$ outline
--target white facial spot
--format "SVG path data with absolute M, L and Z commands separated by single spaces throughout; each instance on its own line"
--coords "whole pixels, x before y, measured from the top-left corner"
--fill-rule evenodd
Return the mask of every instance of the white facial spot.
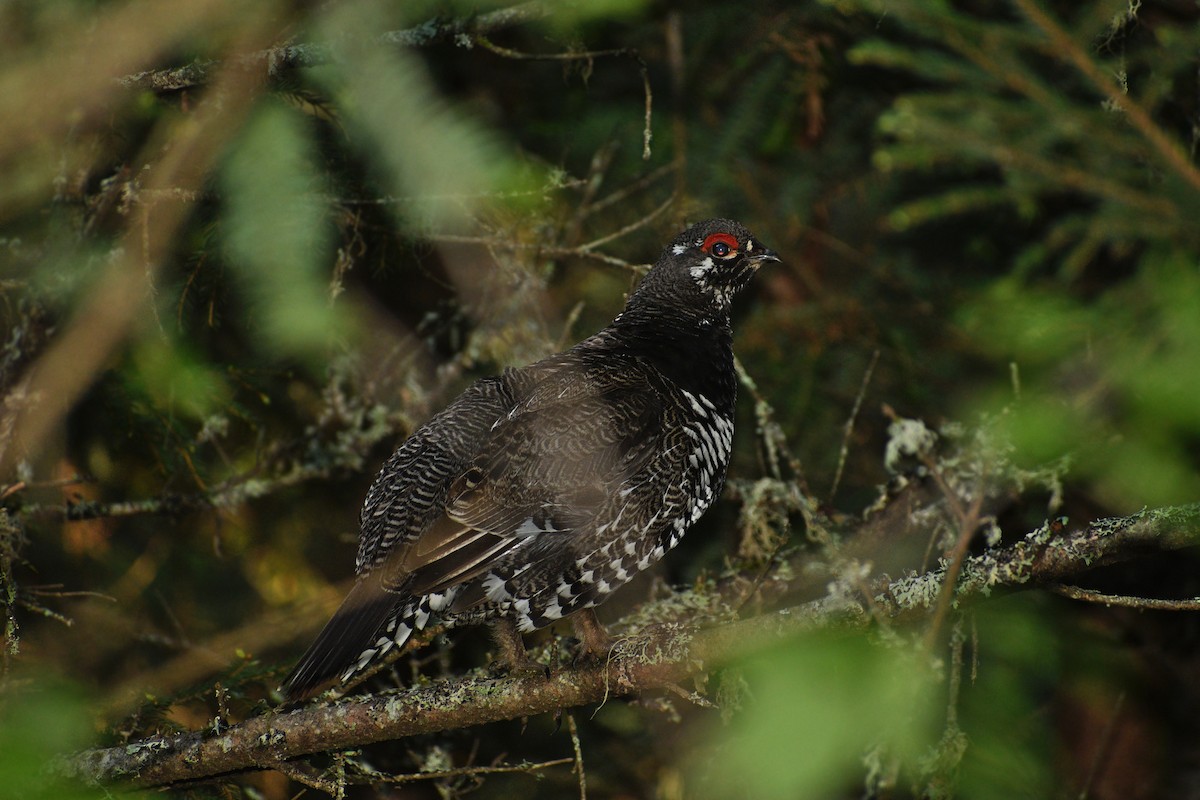
M 703 261 L 691 267 L 689 271 L 694 280 L 695 280 L 703 286 L 707 285 L 706 277 L 708 272 L 714 267 L 714 263 L 711 257 L 706 257 Z

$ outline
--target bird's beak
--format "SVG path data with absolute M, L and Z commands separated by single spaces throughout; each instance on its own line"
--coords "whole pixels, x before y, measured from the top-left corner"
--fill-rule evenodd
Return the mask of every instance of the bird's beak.
M 755 269 L 757 269 L 767 262 L 781 262 L 781 260 L 775 251 L 769 250 L 751 255 L 747 258 Z

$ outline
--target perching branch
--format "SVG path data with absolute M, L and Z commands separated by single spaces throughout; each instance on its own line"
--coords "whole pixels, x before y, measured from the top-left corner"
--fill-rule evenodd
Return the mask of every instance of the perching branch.
M 380 34 L 374 40 L 379 44 L 398 47 L 420 47 L 453 40 L 465 46 L 472 46 L 474 36 L 546 17 L 550 12 L 542 2 L 528 2 L 464 19 L 431 19 L 412 28 Z M 265 69 L 268 75 L 274 76 L 291 69 L 315 66 L 337 62 L 339 45 L 328 43 L 298 43 L 269 48 L 245 55 L 237 59 L 239 67 Z M 127 88 L 166 92 L 177 91 L 207 84 L 211 75 L 221 63 L 210 60 L 202 60 L 180 67 L 142 72 L 120 77 L 118 83 Z
M 790 637 L 818 629 L 863 629 L 875 618 L 899 624 L 924 619 L 936 605 L 949 567 L 945 564 L 936 570 L 872 586 L 870 600 L 828 598 L 700 630 L 674 625 L 649 626 L 620 640 L 606 663 L 561 668 L 551 674 L 508 678 L 467 677 L 387 694 L 369 695 L 258 716 L 218 733 L 206 731 L 149 739 L 119 747 L 94 749 L 61 759 L 55 766 L 60 773 L 96 783 L 123 782 L 138 786 L 160 786 L 252 769 L 270 769 L 298 756 L 567 709 L 667 687 Z M 1073 533 L 1061 533 L 1047 524 L 1010 546 L 994 548 L 962 560 L 953 602 L 958 608 L 1000 592 L 1054 586 L 1096 567 L 1200 544 L 1200 507 L 1199 503 L 1097 521 Z

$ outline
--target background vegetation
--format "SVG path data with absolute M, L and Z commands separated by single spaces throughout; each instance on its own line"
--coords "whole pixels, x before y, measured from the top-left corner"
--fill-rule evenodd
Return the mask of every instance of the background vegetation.
M 88 797 L 93 790 L 53 782 L 39 766 L 56 753 L 180 730 L 216 729 L 270 708 L 273 689 L 349 585 L 358 505 L 376 468 L 403 436 L 475 378 L 552 353 L 608 322 L 643 268 L 684 222 L 718 214 L 743 220 L 785 263 L 759 275 L 734 322 L 746 378 L 728 495 L 656 574 L 626 589 L 601 615 L 615 621 L 676 585 L 701 595 L 718 580 L 785 570 L 801 579 L 780 603 L 851 593 L 963 549 L 1012 542 L 1050 519 L 1060 526 L 1200 499 L 1200 13 L 1190 0 L 978 3 L 908 0 L 759 4 L 724 2 L 473 3 L 55 2 L 0 5 L 0 387 L 0 611 L 0 797 Z M 331 788 L 355 797 L 827 797 L 1200 797 L 1196 615 L 1193 606 L 1105 608 L 1042 590 L 859 636 L 826 635 L 781 641 L 695 686 L 584 711 L 430 735 L 313 759 L 310 771 L 250 773 L 172 790 L 181 796 L 287 798 Z M 1080 582 L 1113 594 L 1182 600 L 1200 595 L 1194 551 L 1094 571 Z M 946 475 L 976 481 L 974 517 L 885 522 L 852 536 L 882 487 L 950 496 Z M 468 630 L 437 639 L 392 670 L 404 680 L 455 673 L 486 663 L 487 637 Z M 902 417 L 940 429 L 943 450 L 907 483 L 883 457 Z

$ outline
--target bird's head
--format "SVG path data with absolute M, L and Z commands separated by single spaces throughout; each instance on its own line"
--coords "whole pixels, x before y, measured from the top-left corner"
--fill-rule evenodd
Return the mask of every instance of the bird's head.
M 675 301 L 703 313 L 715 312 L 727 314 L 733 298 L 749 281 L 756 270 L 766 261 L 779 261 L 777 254 L 763 245 L 742 224 L 726 219 L 709 219 L 692 226 L 677 236 L 666 248 L 635 293 L 634 298 Z

